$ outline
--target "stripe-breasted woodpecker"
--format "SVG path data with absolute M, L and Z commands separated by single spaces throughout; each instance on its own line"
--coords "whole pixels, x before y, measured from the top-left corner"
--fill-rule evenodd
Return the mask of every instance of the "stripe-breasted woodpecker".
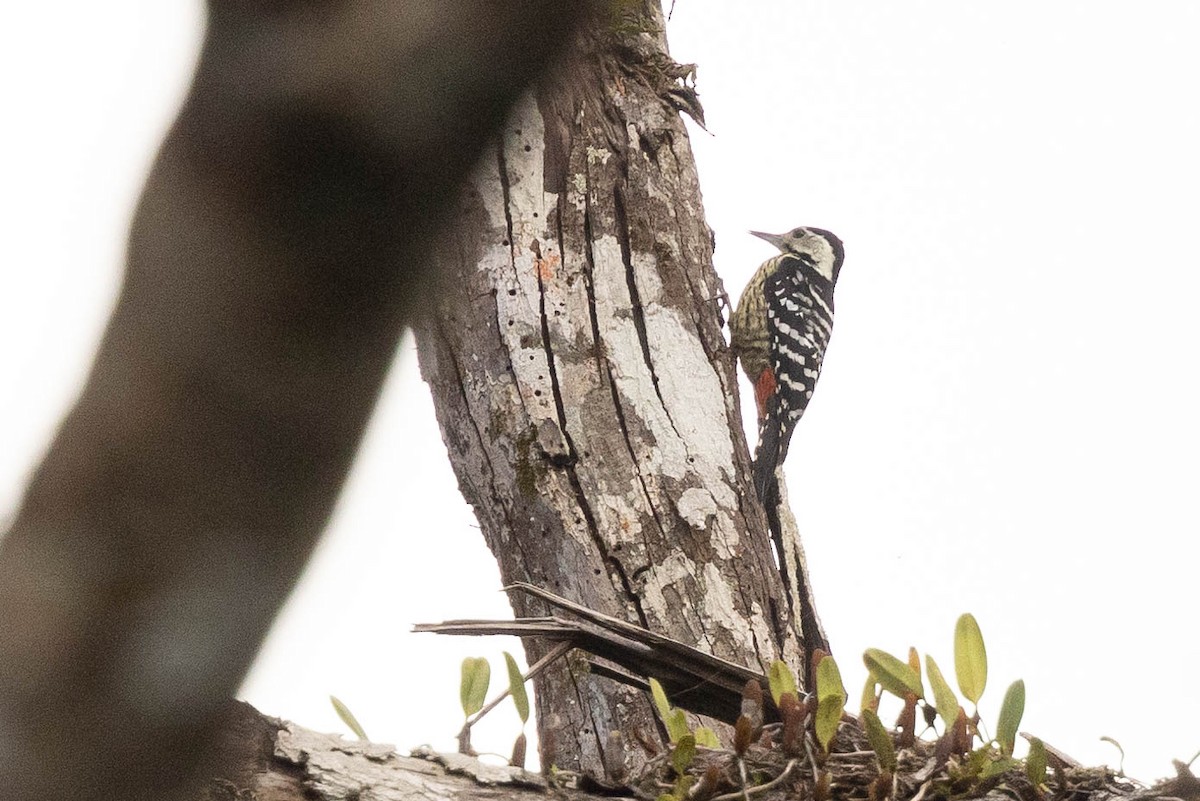
M 799 227 L 782 234 L 750 233 L 776 246 L 782 252 L 762 263 L 747 285 L 730 320 L 731 347 L 754 386 L 759 425 L 759 440 L 754 462 L 754 484 L 760 500 L 772 510 L 778 503 L 777 467 L 784 461 L 792 433 L 813 394 L 832 329 L 834 310 L 834 288 L 844 257 L 843 243 L 832 233 L 818 228 Z

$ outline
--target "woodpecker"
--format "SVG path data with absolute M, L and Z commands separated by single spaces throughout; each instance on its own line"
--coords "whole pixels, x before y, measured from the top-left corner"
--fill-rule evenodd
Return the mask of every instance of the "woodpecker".
M 762 503 L 772 512 L 778 504 L 777 467 L 784 461 L 793 429 L 804 412 L 814 390 L 832 330 L 834 311 L 834 288 L 844 257 L 843 243 L 833 234 L 819 228 L 799 227 L 782 234 L 750 233 L 776 246 L 782 252 L 762 263 L 747 285 L 730 320 L 731 347 L 754 386 L 760 428 L 753 473 L 755 488 Z

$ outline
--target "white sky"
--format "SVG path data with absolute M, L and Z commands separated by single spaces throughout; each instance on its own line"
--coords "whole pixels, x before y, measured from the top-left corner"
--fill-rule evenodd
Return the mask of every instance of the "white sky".
M 833 229 L 847 242 L 836 330 L 820 388 L 791 449 L 788 472 L 822 614 L 854 698 L 864 676 L 856 655 L 870 645 L 902 653 L 911 644 L 950 664 L 953 620 L 972 610 L 984 630 L 992 666 L 983 712 L 992 721 L 1005 685 L 1023 677 L 1028 697 L 1024 727 L 1087 763 L 1118 761 L 1104 734 L 1124 744 L 1128 772 L 1150 780 L 1200 749 L 1196 583 L 1200 531 L 1196 356 L 1200 252 L 1194 232 L 1200 209 L 1199 5 L 1182 0 L 1138 5 L 1099 1 L 745 2 L 678 0 L 669 32 L 676 60 L 696 63 L 711 133 L 693 132 L 719 270 L 732 297 L 771 249 L 744 233 L 810 224 Z M 199 2 L 19 3 L 0 29 L 0 511 L 11 512 L 28 472 L 78 387 L 117 285 L 125 227 L 143 173 L 186 82 L 199 35 Z M 508 617 L 497 572 L 457 490 L 407 341 L 331 530 L 242 693 L 264 711 L 322 730 L 342 730 L 325 698 L 339 694 L 376 740 L 454 747 L 459 659 L 520 646 L 410 635 L 410 624 L 459 617 Z M 506 752 L 517 723 L 508 712 L 485 723 L 476 744 Z

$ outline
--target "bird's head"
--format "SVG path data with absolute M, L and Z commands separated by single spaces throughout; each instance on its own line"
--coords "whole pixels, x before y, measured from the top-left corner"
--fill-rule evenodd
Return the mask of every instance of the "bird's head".
M 782 234 L 772 234 L 756 231 L 749 233 L 774 245 L 783 253 L 800 257 L 810 264 L 814 270 L 828 279 L 831 283 L 835 283 L 844 257 L 843 245 L 840 239 L 830 232 L 822 229 L 809 227 L 798 227 Z

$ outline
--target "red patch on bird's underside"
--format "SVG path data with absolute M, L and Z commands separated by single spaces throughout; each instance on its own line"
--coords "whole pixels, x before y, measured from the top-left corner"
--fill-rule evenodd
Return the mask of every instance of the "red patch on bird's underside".
M 772 370 L 769 368 L 764 368 L 754 386 L 758 415 L 760 421 L 766 417 L 766 402 L 777 389 L 777 383 Z

